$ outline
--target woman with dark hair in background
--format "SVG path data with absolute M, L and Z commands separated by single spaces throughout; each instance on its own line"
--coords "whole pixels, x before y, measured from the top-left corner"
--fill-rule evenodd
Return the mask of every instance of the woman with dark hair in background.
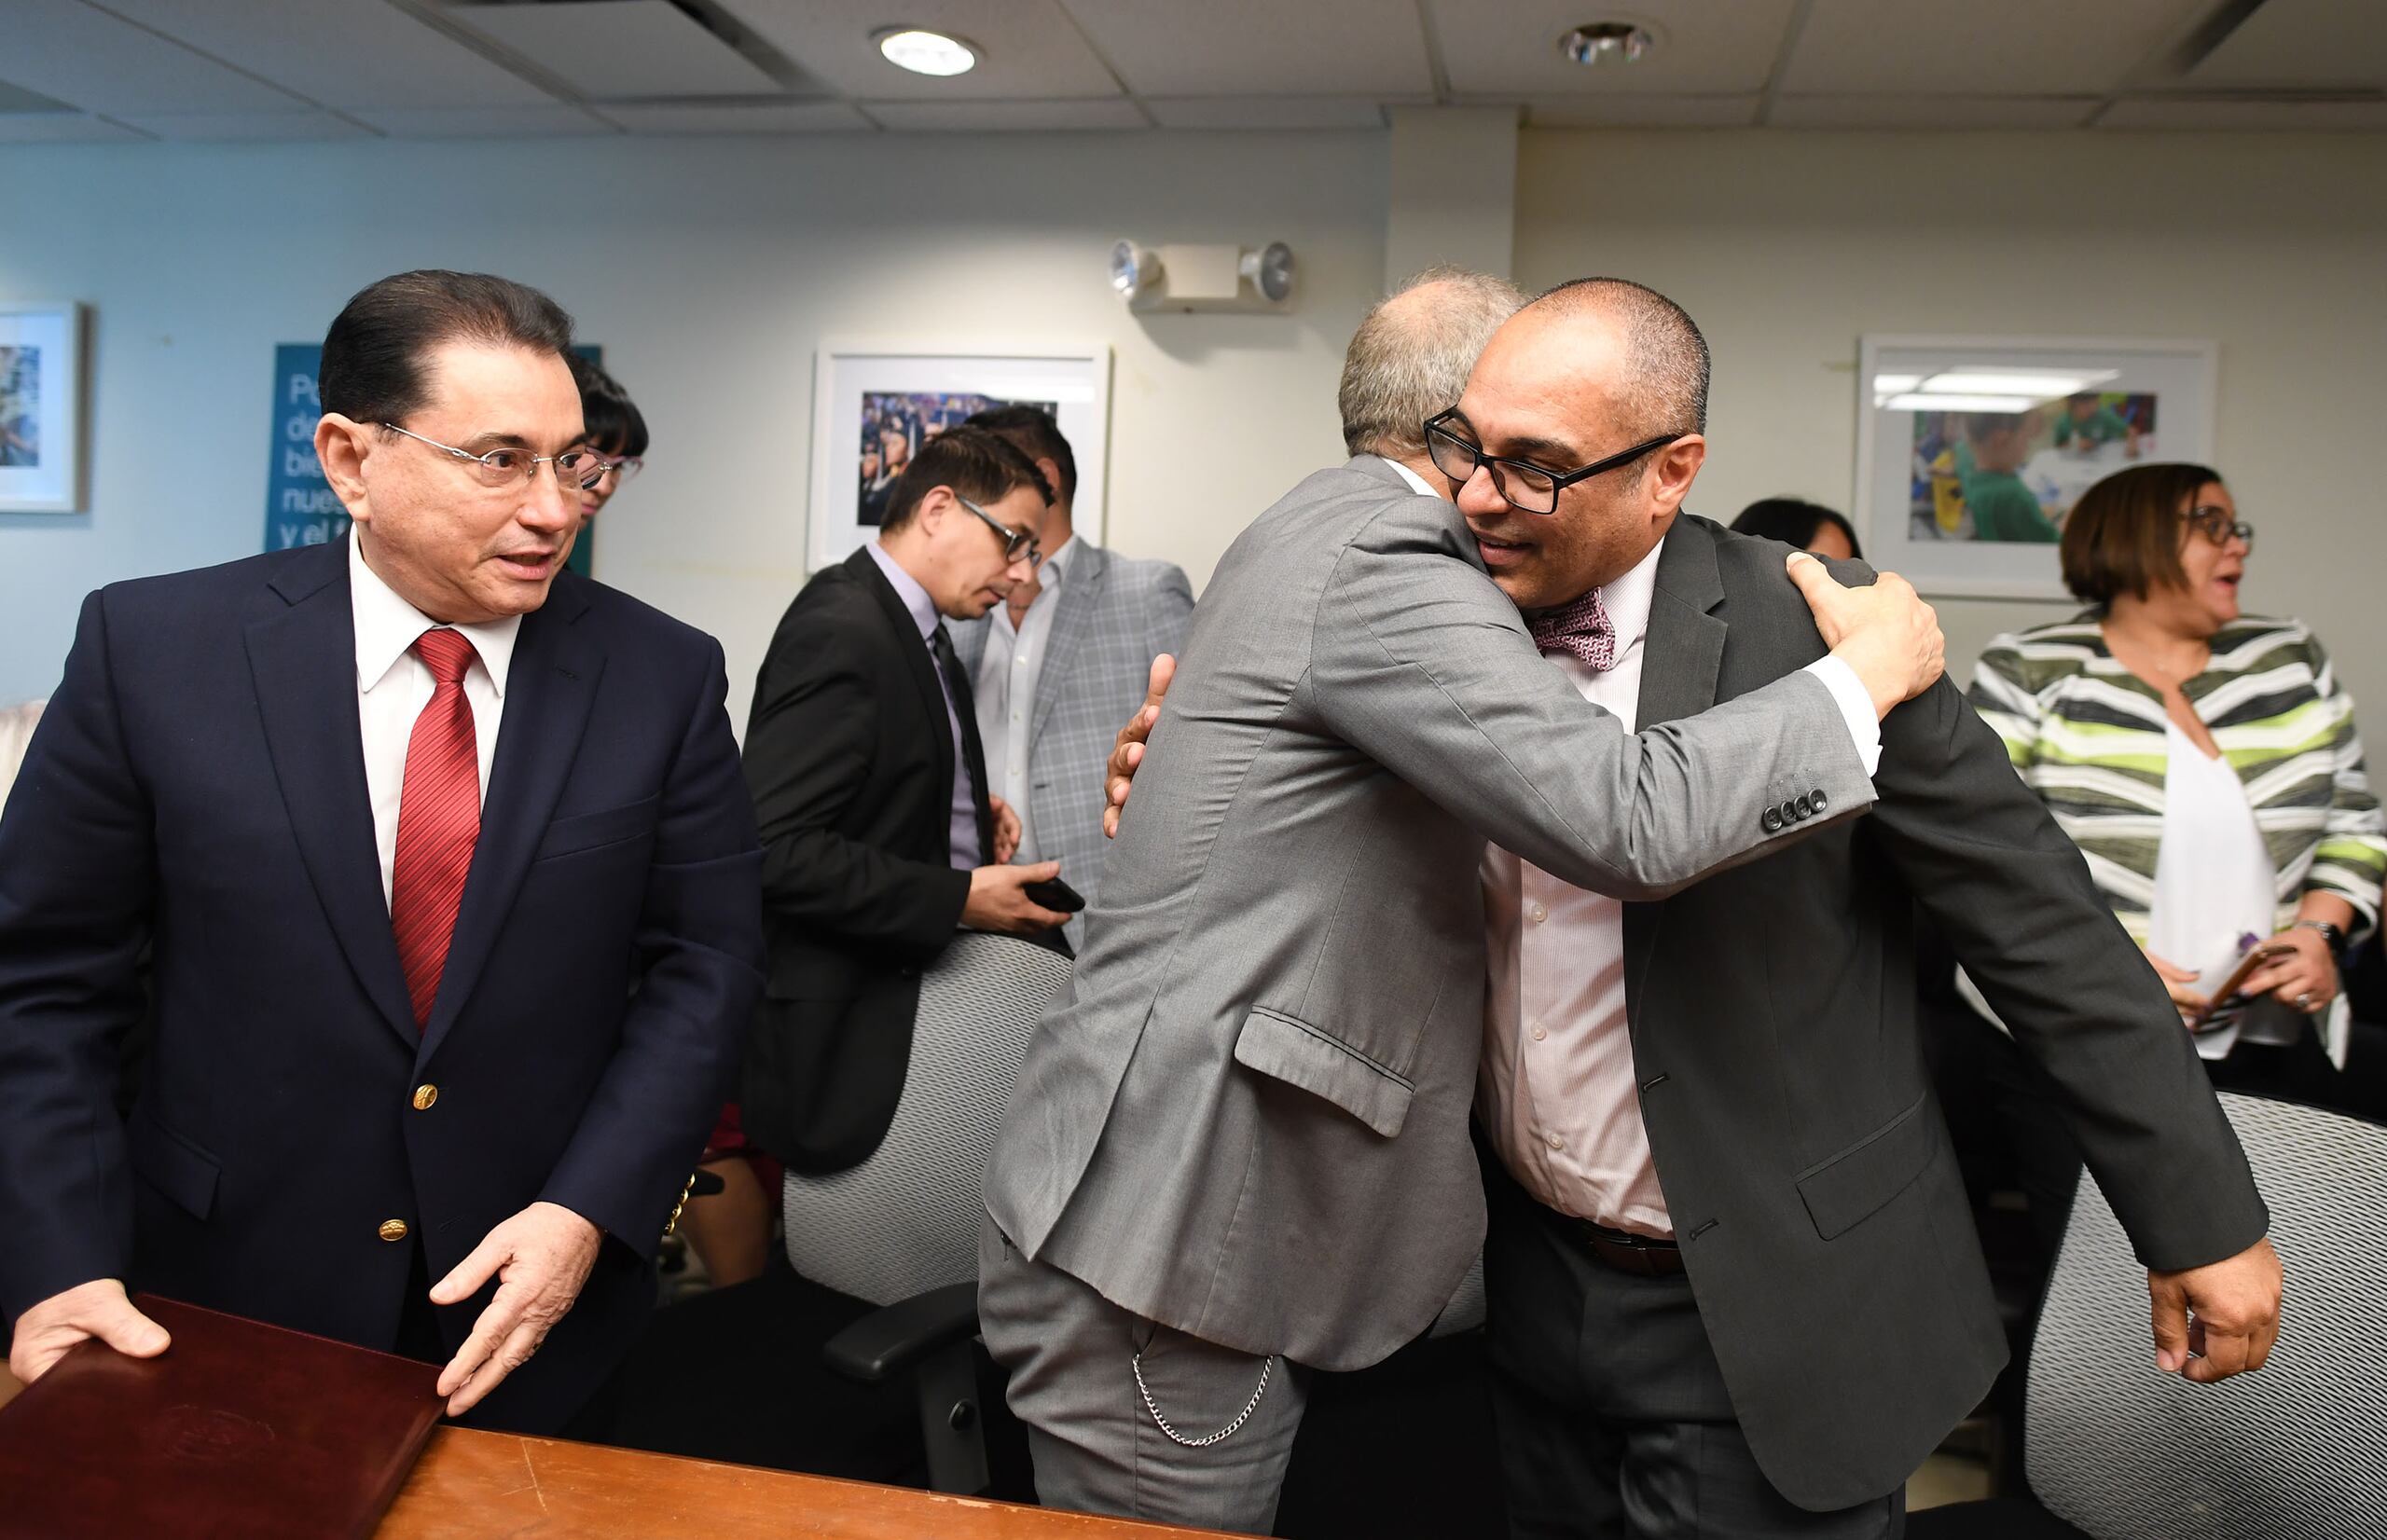
M 575 352 L 569 359 L 581 399 L 585 428 L 584 443 L 606 461 L 606 473 L 581 490 L 583 520 L 593 517 L 626 482 L 635 477 L 642 468 L 650 438 L 644 418 L 620 384 L 600 366 Z
M 1862 556 L 1852 525 L 1839 513 L 1815 503 L 1788 496 L 1760 500 L 1748 505 L 1730 526 L 1736 532 L 1777 541 L 1828 558 L 1852 558 Z
M 2387 825 L 2366 782 L 2352 705 L 2319 642 L 2300 622 L 2242 615 L 2238 592 L 2254 537 L 2216 472 L 2195 464 L 2152 464 L 2125 469 L 2091 486 L 2066 517 L 2058 552 L 2065 585 L 2089 607 L 2074 618 L 1996 638 L 1979 659 L 1968 693 L 1977 710 L 2001 736 L 2017 769 L 2083 853 L 2096 886 L 2172 996 L 2217 1087 L 2382 1116 L 2379 1028 L 2350 1020 L 2340 974 L 2348 944 L 2377 924 L 2387 859 Z M 2046 1259 L 2055 1254 L 2082 1163 L 2057 1107 L 2061 1093 L 1999 1032 L 1951 1037 L 1942 1082 L 1952 1096 L 1976 1095 L 2011 1160 Z M 2263 952 L 2227 1009 L 2207 1012 L 2238 964 Z M 1995 1023 L 1984 1002 L 1960 980 L 1974 1013 Z
M 2346 1075 L 2351 1033 L 2340 975 L 2348 946 L 2377 923 L 2387 860 L 2387 823 L 2366 782 L 2353 706 L 2320 643 L 2301 622 L 2242 615 L 2238 593 L 2254 538 L 2215 471 L 2191 464 L 2126 468 L 2090 487 L 2066 518 L 2059 552 L 2065 584 L 2090 608 L 2075 618 L 1996 639 L 1979 660 L 1970 691 L 1974 705 L 2005 741 L 2017 768 L 2083 851 L 2096 884 L 2169 989 L 2218 1085 L 2374 1113 L 2373 1095 Z M 2226 1001 L 2213 997 L 2257 951 L 2265 955 Z

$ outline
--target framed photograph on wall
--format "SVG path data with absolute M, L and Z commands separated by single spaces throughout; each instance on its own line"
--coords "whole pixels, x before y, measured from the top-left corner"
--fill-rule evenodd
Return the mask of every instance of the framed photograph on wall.
M 2070 507 L 2098 480 L 2130 465 L 2160 461 L 2211 462 L 2214 441 L 2216 350 L 2211 342 L 1868 335 L 1860 347 L 1856 512 L 1869 561 L 1904 574 L 1925 595 L 2061 599 L 2064 598 L 2056 544 Z
M 1103 541 L 1111 360 L 1108 346 L 1006 349 L 847 342 L 827 344 L 817 353 L 807 568 L 814 571 L 843 559 L 874 536 L 893 483 L 922 443 L 980 410 L 1001 405 L 1032 404 L 1052 411 L 1077 461 L 1078 484 L 1072 508 L 1074 528 L 1092 543 Z
M 72 513 L 84 507 L 83 374 L 84 309 L 80 304 L 0 302 L 0 513 Z

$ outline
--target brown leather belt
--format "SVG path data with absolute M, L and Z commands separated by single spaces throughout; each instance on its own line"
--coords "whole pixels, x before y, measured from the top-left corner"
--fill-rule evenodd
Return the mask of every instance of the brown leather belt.
M 1686 1272 L 1679 1246 L 1675 1241 L 1657 1239 L 1609 1229 L 1587 1220 L 1551 1211 L 1551 1216 L 1562 1231 L 1581 1245 L 1594 1259 L 1615 1271 L 1647 1276 L 1676 1275 Z

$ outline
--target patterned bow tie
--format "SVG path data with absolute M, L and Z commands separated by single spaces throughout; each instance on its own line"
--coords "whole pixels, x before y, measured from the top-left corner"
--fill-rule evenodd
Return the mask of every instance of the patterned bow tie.
M 1529 619 L 1529 631 L 1538 649 L 1545 653 L 1563 652 L 1572 655 L 1595 671 L 1610 670 L 1616 660 L 1616 633 L 1595 588 L 1568 605 Z

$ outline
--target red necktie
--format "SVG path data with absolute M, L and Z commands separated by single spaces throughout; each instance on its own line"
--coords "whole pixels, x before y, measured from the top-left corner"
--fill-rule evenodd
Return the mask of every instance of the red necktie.
M 412 648 L 435 677 L 435 693 L 411 729 L 404 772 L 392 886 L 391 914 L 400 958 L 419 1029 L 427 1024 L 438 989 L 480 824 L 480 789 L 474 718 L 462 683 L 475 653 L 471 642 L 458 631 L 442 628 L 423 632 Z

